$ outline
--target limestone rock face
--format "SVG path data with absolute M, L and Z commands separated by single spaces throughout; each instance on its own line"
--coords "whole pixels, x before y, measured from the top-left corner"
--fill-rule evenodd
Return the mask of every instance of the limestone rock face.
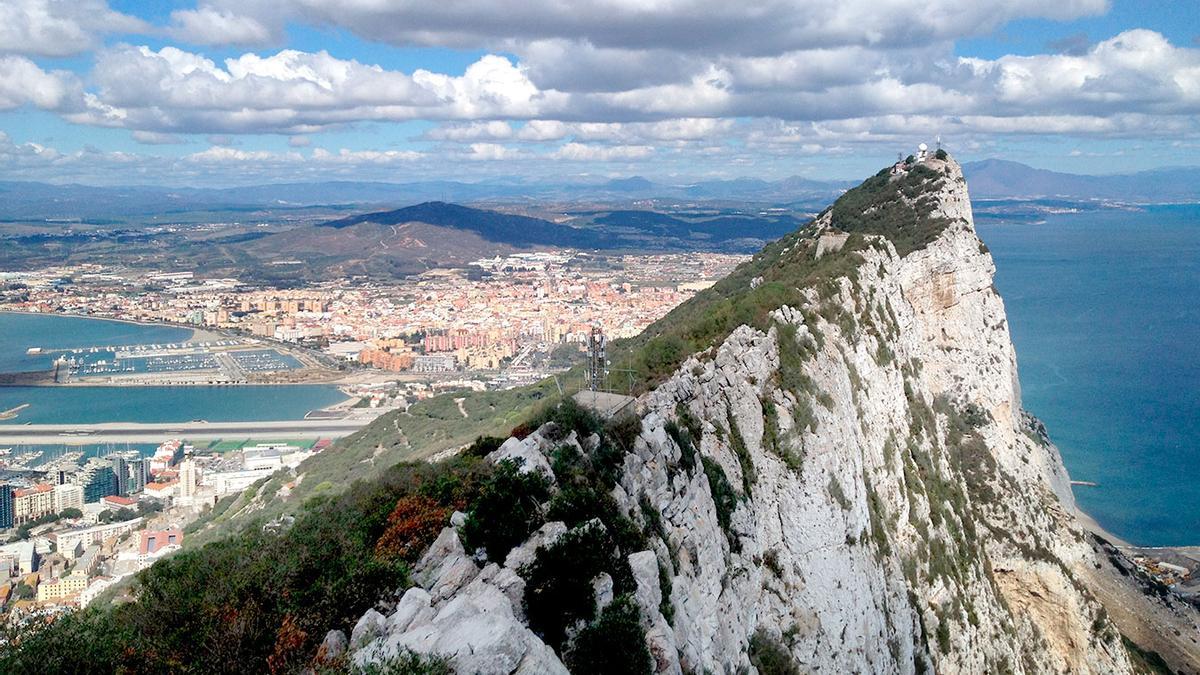
M 491 564 L 481 570 L 465 554 L 454 530 L 447 527 L 416 566 L 419 585 L 407 590 L 392 613 L 385 618 L 373 609 L 360 620 L 351 640 L 354 662 L 361 667 L 382 663 L 406 650 L 447 657 L 456 672 L 468 673 L 566 674 L 567 670 L 552 649 L 547 646 L 525 625 L 520 602 L 523 592 L 523 581 L 510 569 Z
M 623 464 L 613 498 L 640 525 L 657 520 L 650 549 L 628 556 L 648 647 L 658 673 L 755 672 L 751 653 L 767 642 L 789 653 L 802 672 L 938 673 L 1129 673 L 1133 670 L 1117 632 L 1077 574 L 1095 562 L 1075 520 L 1068 479 L 1056 449 L 1033 431 L 1021 409 L 1015 356 L 1002 303 L 991 282 L 995 265 L 974 231 L 966 184 L 956 163 L 931 160 L 933 217 L 945 225 L 934 240 L 902 257 L 883 236 L 845 237 L 828 211 L 816 220 L 808 249 L 787 254 L 817 256 L 853 255 L 855 274 L 838 276 L 819 289 L 805 289 L 802 306 L 776 308 L 767 331 L 741 325 L 713 349 L 686 360 L 671 377 L 636 401 L 642 429 Z M 550 523 L 498 565 L 478 569 L 448 528 L 414 569 L 415 581 L 390 617 L 354 631 L 350 649 L 360 663 L 401 648 L 449 656 L 460 673 L 565 672 L 561 659 L 522 623 L 519 571 L 537 549 L 561 534 L 561 524 Z M 538 432 L 523 440 L 510 439 L 488 459 L 516 457 L 549 473 L 547 437 Z M 731 513 L 718 515 L 711 476 L 719 470 L 739 495 Z M 692 427 L 699 460 L 686 467 L 669 425 Z M 612 579 L 594 580 L 598 604 L 611 600 Z

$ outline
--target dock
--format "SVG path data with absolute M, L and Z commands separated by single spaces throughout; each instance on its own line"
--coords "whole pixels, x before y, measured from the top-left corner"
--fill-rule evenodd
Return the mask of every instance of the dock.
M 29 407 L 31 405 L 27 403 L 26 404 L 22 404 L 8 410 L 0 411 L 0 420 L 9 420 L 18 416 L 21 411 Z

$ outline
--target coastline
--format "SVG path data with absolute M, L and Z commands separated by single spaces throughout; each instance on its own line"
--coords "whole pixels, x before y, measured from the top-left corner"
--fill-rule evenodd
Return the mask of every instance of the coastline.
M 48 316 L 111 322 L 148 327 L 167 327 L 190 330 L 192 334 L 184 342 L 213 340 L 224 336 L 220 334 L 207 329 L 192 326 L 161 321 L 145 321 L 105 316 L 81 314 L 62 312 L 43 312 L 9 309 L 0 309 L 0 314 L 11 314 L 33 316 Z
M 1097 520 L 1085 511 L 1076 505 L 1074 514 L 1076 519 L 1085 530 L 1106 540 L 1120 548 L 1141 548 L 1116 535 L 1109 531 L 1099 524 Z M 1164 548 L 1178 548 L 1176 547 L 1161 547 Z

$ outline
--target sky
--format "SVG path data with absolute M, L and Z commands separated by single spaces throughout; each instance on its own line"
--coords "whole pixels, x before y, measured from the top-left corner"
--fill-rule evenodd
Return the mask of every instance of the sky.
M 852 179 L 872 173 L 922 142 L 940 142 L 961 161 L 997 157 L 1064 172 L 1106 174 L 1194 164 L 1200 141 L 1200 0 L 742 0 L 604 0 L 599 2 L 460 0 L 0 0 L 0 179 L 97 184 L 230 185 L 323 180 L 595 180 L 638 175 L 673 183 L 742 177 Z

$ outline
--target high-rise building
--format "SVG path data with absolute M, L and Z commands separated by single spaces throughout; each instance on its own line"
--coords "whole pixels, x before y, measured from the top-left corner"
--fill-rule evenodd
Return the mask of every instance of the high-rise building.
M 13 527 L 14 513 L 14 488 L 10 485 L 5 483 L 0 485 L 0 529 L 7 529 Z
M 142 458 L 127 460 L 127 468 L 129 475 L 129 480 L 128 489 L 130 494 L 135 494 L 143 491 L 150 478 L 149 463 L 149 458 L 140 457 Z
M 130 479 L 127 460 L 123 457 L 118 455 L 107 458 L 111 463 L 112 470 L 116 484 L 116 494 L 120 496 L 128 496 Z
M 89 459 L 82 469 L 76 474 L 78 484 L 82 485 L 84 492 L 84 499 L 86 503 L 97 502 L 104 497 L 117 494 L 117 477 L 113 470 L 112 462 L 94 457 Z
M 189 457 L 182 461 L 179 466 L 179 492 L 181 500 L 185 503 L 194 497 L 199 478 L 195 461 Z

